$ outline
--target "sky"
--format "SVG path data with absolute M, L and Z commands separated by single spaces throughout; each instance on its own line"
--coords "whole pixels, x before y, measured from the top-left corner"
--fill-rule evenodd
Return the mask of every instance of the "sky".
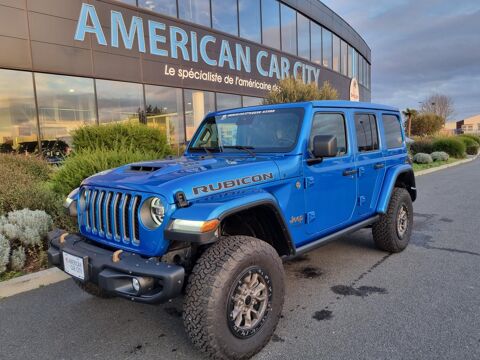
M 372 102 L 381 103 L 395 106 L 401 109 L 410 108 L 419 108 L 422 101 L 430 94 L 437 93 L 448 95 L 453 99 L 455 111 L 450 120 L 460 120 L 470 116 L 480 114 L 480 0 L 320 0 L 342 17 L 363 37 L 372 50 Z

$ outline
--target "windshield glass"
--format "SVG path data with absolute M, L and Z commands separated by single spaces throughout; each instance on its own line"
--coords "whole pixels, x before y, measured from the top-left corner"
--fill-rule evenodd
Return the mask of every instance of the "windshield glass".
M 247 150 L 257 152 L 287 152 L 292 150 L 296 144 L 302 121 L 304 114 L 304 108 L 286 108 L 284 109 L 274 109 L 242 112 L 218 116 L 209 118 L 205 121 L 192 142 L 189 151 L 216 152 L 244 151 Z

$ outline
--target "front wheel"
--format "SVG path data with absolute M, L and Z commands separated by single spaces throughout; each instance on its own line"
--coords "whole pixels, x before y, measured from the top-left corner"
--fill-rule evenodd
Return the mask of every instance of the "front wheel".
M 374 240 L 376 244 L 380 249 L 393 253 L 401 252 L 406 248 L 410 240 L 413 224 L 413 209 L 411 197 L 407 190 L 400 188 L 394 188 L 390 201 L 388 209 L 386 214 L 382 214 L 380 220 L 373 225 L 372 230 Z
M 282 263 L 274 248 L 260 240 L 245 236 L 232 236 L 222 238 L 208 249 L 199 259 L 193 270 L 188 282 L 184 307 L 184 322 L 187 333 L 195 346 L 213 358 L 222 359 L 247 359 L 259 351 L 268 343 L 279 321 L 284 301 L 284 271 Z

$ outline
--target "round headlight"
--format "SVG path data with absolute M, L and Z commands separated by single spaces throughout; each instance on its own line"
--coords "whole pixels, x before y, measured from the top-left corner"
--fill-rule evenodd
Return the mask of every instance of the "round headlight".
M 146 227 L 152 230 L 156 229 L 163 223 L 165 215 L 165 208 L 161 200 L 157 197 L 153 197 L 146 200 L 143 204 L 141 208 L 140 214 L 142 222 Z

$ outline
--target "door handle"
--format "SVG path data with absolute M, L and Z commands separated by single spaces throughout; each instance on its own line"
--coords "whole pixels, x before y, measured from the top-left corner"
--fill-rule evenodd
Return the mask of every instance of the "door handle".
M 379 170 L 377 169 L 381 169 L 385 167 L 385 164 L 383 163 L 377 163 L 374 165 L 374 169 Z
M 357 174 L 357 170 L 353 169 L 349 170 L 345 170 L 343 173 L 343 176 L 352 176 L 356 174 Z

